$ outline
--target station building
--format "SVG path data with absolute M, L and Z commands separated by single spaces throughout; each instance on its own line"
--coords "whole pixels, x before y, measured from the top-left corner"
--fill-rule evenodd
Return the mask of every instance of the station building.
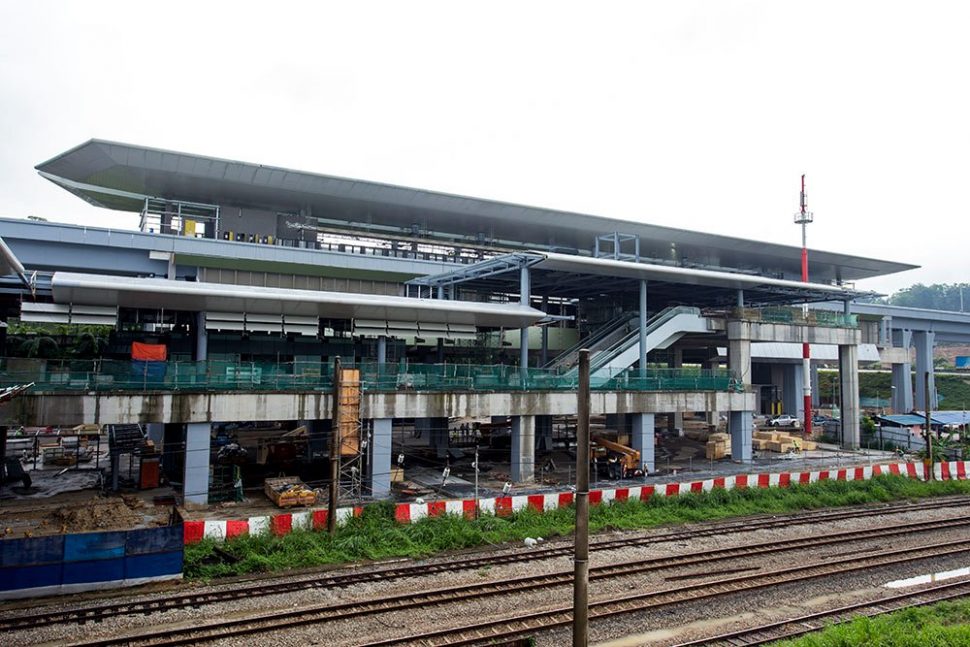
M 800 249 L 795 247 L 91 139 L 37 166 L 40 175 L 94 206 L 118 212 L 119 230 L 32 220 L 0 219 L 0 235 L 11 252 L 0 288 L 0 314 L 8 321 L 110 326 L 107 346 L 87 361 L 4 356 L 4 382 L 35 384 L 1 413 L 7 426 L 142 425 L 162 452 L 164 469 L 188 502 L 204 503 L 235 478 L 217 465 L 220 452 L 255 433 L 250 451 L 269 469 L 313 469 L 308 479 L 328 480 L 335 411 L 349 411 L 336 427 L 352 446 L 340 445 L 342 477 L 351 496 L 383 498 L 419 445 L 425 461 L 461 461 L 460 439 L 474 424 L 474 444 L 505 433 L 508 479 L 517 484 L 534 482 L 554 441 L 568 443 L 568 419 L 575 416 L 578 350 L 591 349 L 592 415 L 602 416 L 614 440 L 635 449 L 647 472 L 656 471 L 656 432 L 677 433 L 685 416 L 728 428 L 732 461 L 751 462 L 754 413 L 802 414 L 803 372 L 796 349 L 809 342 L 814 356 L 837 364 L 841 375 L 841 442 L 850 449 L 859 445 L 858 363 L 862 358 L 909 366 L 878 314 L 854 314 L 855 281 L 912 269 L 914 265 L 811 249 L 809 283 L 800 281 Z M 132 357 L 134 344 L 165 349 L 162 357 Z M 295 455 L 287 440 L 296 432 L 305 442 Z

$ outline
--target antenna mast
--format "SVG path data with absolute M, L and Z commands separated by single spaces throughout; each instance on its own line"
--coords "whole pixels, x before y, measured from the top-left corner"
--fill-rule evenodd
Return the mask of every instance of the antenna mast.
M 809 283 L 807 241 L 807 225 L 813 221 L 813 213 L 807 210 L 807 196 L 805 188 L 805 173 L 801 177 L 800 210 L 794 215 L 794 222 L 801 225 L 802 242 L 801 259 L 801 278 L 804 283 Z M 804 432 L 807 435 L 812 433 L 812 392 L 810 362 L 810 345 L 807 341 L 802 343 L 803 382 Z M 803 313 L 807 319 L 808 307 L 807 302 L 803 307 Z

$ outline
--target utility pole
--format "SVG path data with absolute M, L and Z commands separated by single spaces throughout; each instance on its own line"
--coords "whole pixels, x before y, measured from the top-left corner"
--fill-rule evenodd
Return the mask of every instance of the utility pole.
M 801 278 L 804 283 L 809 283 L 807 241 L 807 225 L 813 221 L 813 214 L 807 210 L 807 194 L 805 188 L 805 174 L 801 178 L 800 209 L 794 216 L 794 222 L 801 225 L 802 242 L 801 261 Z M 810 344 L 806 340 L 802 344 L 804 429 L 806 435 L 810 435 L 812 431 L 812 393 L 810 363 Z M 807 324 L 808 306 L 806 302 L 803 306 L 803 314 Z
M 931 426 L 931 416 L 930 405 L 932 401 L 930 393 L 930 375 L 928 370 L 924 374 L 924 395 L 925 417 L 925 428 L 928 469 L 927 480 L 935 480 L 933 460 L 932 431 Z
M 577 412 L 577 436 L 576 459 L 577 476 L 576 487 L 576 522 L 574 559 L 573 647 L 588 647 L 588 580 L 589 518 L 588 514 L 589 478 L 590 463 L 589 459 L 590 439 L 589 421 L 590 403 L 590 352 L 587 348 L 579 351 L 579 375 Z
M 339 356 L 334 359 L 333 379 L 334 383 L 333 390 L 333 400 L 330 451 L 330 469 L 331 479 L 329 485 L 329 494 L 327 524 L 328 533 L 332 535 L 336 529 L 336 514 L 339 495 L 340 453 L 340 431 L 339 416 L 341 360 Z

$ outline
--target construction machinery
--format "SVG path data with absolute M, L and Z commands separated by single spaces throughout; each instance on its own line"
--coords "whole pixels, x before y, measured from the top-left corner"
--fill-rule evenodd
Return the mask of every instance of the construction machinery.
M 609 440 L 600 436 L 596 436 L 591 439 L 592 450 L 591 454 L 598 472 L 605 470 L 608 478 L 615 480 L 643 475 L 639 451 L 614 441 Z

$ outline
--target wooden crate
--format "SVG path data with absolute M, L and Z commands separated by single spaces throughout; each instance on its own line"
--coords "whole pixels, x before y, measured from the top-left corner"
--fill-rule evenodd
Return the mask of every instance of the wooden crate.
M 264 479 L 264 490 L 267 496 L 279 507 L 284 508 L 298 506 L 307 506 L 315 504 L 317 497 L 316 493 L 302 482 L 298 477 L 277 477 Z

